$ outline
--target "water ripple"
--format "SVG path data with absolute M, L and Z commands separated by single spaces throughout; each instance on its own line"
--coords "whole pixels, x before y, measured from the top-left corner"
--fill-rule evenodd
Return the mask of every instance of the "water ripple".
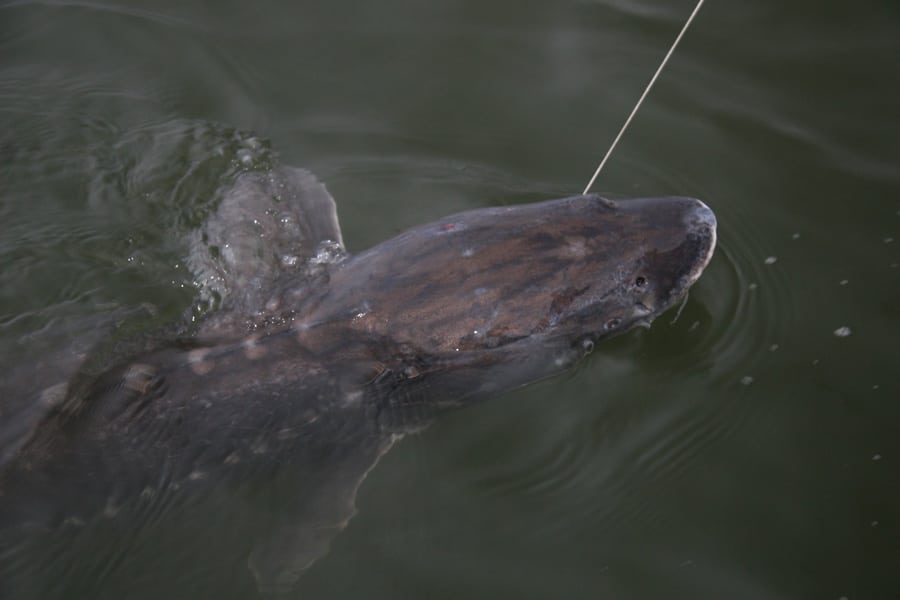
M 498 466 L 483 466 L 471 484 L 491 498 L 517 497 L 519 502 L 560 507 L 545 516 L 533 535 L 577 535 L 581 522 L 608 528 L 636 522 L 647 528 L 663 516 L 647 498 L 664 493 L 696 465 L 698 457 L 744 428 L 762 408 L 739 392 L 763 374 L 774 353 L 787 343 L 794 316 L 793 292 L 775 250 L 758 242 L 764 238 L 738 206 L 723 201 L 713 202 L 720 221 L 720 245 L 708 269 L 693 290 L 678 320 L 672 312 L 660 317 L 649 332 L 637 332 L 597 349 L 598 362 L 590 361 L 564 384 L 583 391 L 580 400 L 566 407 L 556 423 L 519 428 L 516 440 L 530 440 L 527 446 L 519 447 Z M 687 190 L 701 187 L 673 176 L 664 185 Z M 616 406 L 616 397 L 644 398 L 624 406 Z M 787 235 L 785 246 L 793 242 Z
M 159 12 L 139 8 L 93 2 L 73 0 L 12 0 L 0 6 L 0 10 L 6 10 L 37 6 L 61 9 L 80 9 L 100 13 L 106 13 L 160 23 L 171 26 L 189 26 L 193 28 L 197 28 L 196 24 L 188 20 Z

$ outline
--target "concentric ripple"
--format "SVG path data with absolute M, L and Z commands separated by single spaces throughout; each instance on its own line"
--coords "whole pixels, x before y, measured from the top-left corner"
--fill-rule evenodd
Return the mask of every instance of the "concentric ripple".
M 552 384 L 555 410 L 549 411 L 534 399 L 526 402 L 551 422 L 538 422 L 519 414 L 514 446 L 494 463 L 467 464 L 467 479 L 482 495 L 498 499 L 513 497 L 526 505 L 552 507 L 535 526 L 537 535 L 577 535 L 582 523 L 615 528 L 629 522 L 647 527 L 661 517 L 646 493 L 663 494 L 695 466 L 699 456 L 747 426 L 761 408 L 739 393 L 764 376 L 775 355 L 785 346 L 793 319 L 791 290 L 777 255 L 787 252 L 794 240 L 788 235 L 782 248 L 766 248 L 756 241 L 763 238 L 737 206 L 700 191 L 697 196 L 708 200 L 720 222 L 719 246 L 709 267 L 690 293 L 685 306 L 660 316 L 649 331 L 637 331 L 597 347 L 594 355 L 571 376 L 520 394 L 524 399 L 545 395 Z M 698 187 L 684 181 L 666 181 L 667 187 L 688 190 Z

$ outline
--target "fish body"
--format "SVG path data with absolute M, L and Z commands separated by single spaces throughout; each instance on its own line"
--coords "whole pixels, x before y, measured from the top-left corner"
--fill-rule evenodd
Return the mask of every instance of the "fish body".
M 228 556 L 249 566 L 259 590 L 291 589 L 305 570 L 328 551 L 331 540 L 352 518 L 357 488 L 376 462 L 403 435 L 423 429 L 442 411 L 472 404 L 569 369 L 602 340 L 649 323 L 681 299 L 709 262 L 717 239 L 713 212 L 699 200 L 677 197 L 612 200 L 593 195 L 469 211 L 414 228 L 355 256 L 345 252 L 334 203 L 326 189 L 306 170 L 281 167 L 266 173 L 245 173 L 237 179 L 215 213 L 192 237 L 189 264 L 220 305 L 191 332 L 127 357 L 95 376 L 76 378 L 28 437 L 5 452 L 0 484 L 0 567 L 11 597 L 53 596 L 53 590 L 38 578 L 17 576 L 28 549 L 72 546 L 72 540 L 99 530 L 125 552 L 159 526 L 206 535 L 196 516 L 217 511 Z

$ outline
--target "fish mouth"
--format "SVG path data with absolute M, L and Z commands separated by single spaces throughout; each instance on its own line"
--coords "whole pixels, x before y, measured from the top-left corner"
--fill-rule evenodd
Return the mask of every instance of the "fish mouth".
M 650 307 L 643 302 L 637 302 L 634 306 L 632 315 L 634 320 L 633 319 L 632 327 L 649 329 L 655 317 L 658 316 L 657 311 Z

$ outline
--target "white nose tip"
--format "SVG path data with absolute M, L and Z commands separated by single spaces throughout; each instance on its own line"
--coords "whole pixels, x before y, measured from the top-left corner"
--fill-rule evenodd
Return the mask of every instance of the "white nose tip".
M 693 215 L 692 215 L 694 223 L 698 225 L 705 225 L 714 233 L 717 226 L 717 220 L 714 213 L 706 204 L 699 200 L 695 199 L 696 205 Z
M 707 265 L 711 259 L 715 249 L 717 241 L 717 220 L 713 212 L 706 204 L 699 200 L 695 199 L 696 205 L 689 218 L 690 224 L 694 232 L 702 236 L 708 236 L 709 242 L 709 246 L 705 256 L 702 259 L 696 274 L 692 279 L 695 280 Z

